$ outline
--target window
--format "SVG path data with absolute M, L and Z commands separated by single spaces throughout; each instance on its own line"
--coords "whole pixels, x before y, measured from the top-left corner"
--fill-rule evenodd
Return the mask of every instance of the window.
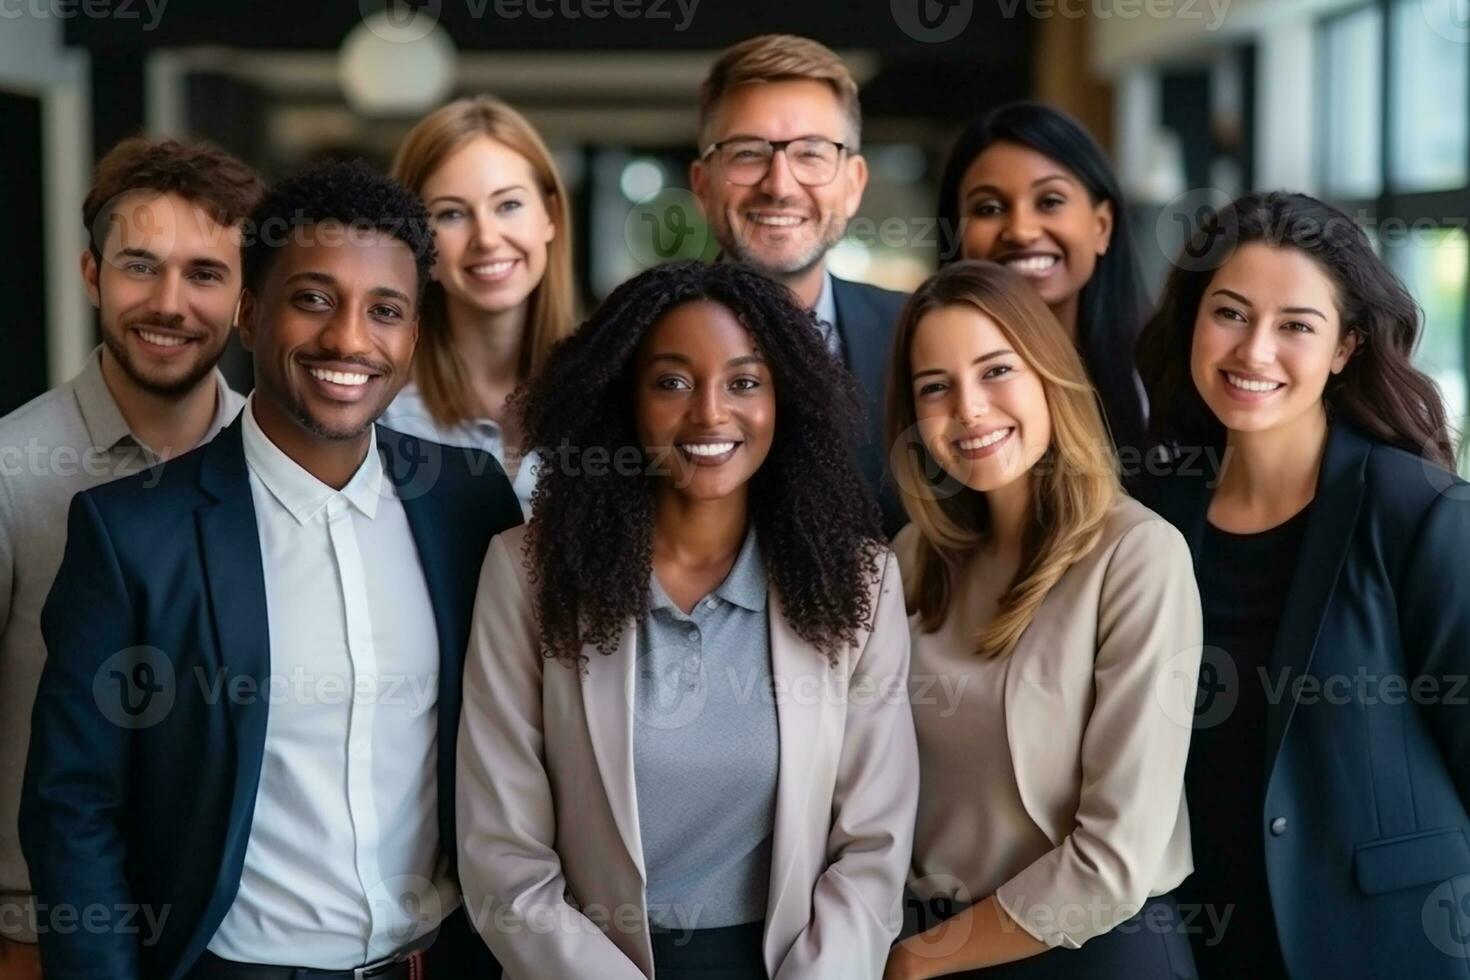
M 1393 0 L 1390 42 L 1390 178 L 1394 191 L 1440 190 L 1464 185 L 1467 181 L 1467 128 L 1470 123 L 1470 45 L 1466 44 L 1463 8 L 1466 0 Z
M 1382 14 L 1378 7 L 1364 7 L 1323 23 L 1321 43 L 1324 128 L 1321 159 L 1323 184 L 1332 196 L 1348 198 L 1373 197 L 1381 192 L 1381 170 Z

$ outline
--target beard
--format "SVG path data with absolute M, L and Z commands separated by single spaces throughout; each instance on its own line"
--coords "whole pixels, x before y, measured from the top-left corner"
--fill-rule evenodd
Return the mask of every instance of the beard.
M 821 234 L 803 248 L 774 259 L 763 252 L 758 243 L 760 236 L 768 230 L 759 226 L 751 226 L 752 235 L 743 239 L 737 236 L 732 225 L 726 222 L 720 241 L 721 246 L 730 257 L 774 279 L 803 274 L 821 263 L 829 250 L 841 240 L 845 232 L 846 222 L 834 214 L 822 227 Z
M 181 373 L 164 375 L 151 372 L 135 361 L 125 341 L 126 332 L 135 327 L 159 326 L 166 327 L 171 325 L 154 321 L 141 320 L 130 322 L 116 329 L 104 327 L 101 334 L 105 347 L 130 381 L 139 388 L 153 395 L 168 399 L 179 399 L 191 392 L 213 371 L 223 356 L 229 335 L 227 330 L 213 348 L 205 347 L 206 340 L 196 341 L 200 346 L 196 357 Z

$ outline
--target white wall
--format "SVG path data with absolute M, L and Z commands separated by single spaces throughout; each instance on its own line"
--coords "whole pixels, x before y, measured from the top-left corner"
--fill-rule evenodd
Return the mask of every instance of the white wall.
M 48 380 L 54 385 L 76 374 L 90 349 L 92 313 L 79 279 L 78 257 L 86 244 L 80 212 L 90 180 L 91 160 L 89 74 L 88 56 L 62 46 L 63 21 L 37 9 L 46 5 L 27 3 L 0 5 L 0 88 L 39 97 L 42 103 L 46 283 Z

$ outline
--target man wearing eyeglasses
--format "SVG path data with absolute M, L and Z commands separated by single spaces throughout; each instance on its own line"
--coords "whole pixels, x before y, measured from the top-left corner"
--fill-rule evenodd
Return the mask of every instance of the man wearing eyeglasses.
M 857 212 L 868 177 L 867 163 L 860 154 L 861 114 L 856 82 L 836 54 L 816 41 L 789 35 L 762 35 L 724 50 L 700 88 L 700 154 L 691 167 L 691 186 L 726 257 L 744 263 L 790 286 L 800 303 L 812 311 L 830 349 L 845 362 L 857 380 L 866 411 L 865 437 L 858 448 L 858 462 L 882 504 L 885 531 L 891 536 L 905 521 L 887 470 L 882 434 L 885 373 L 892 329 L 904 299 L 904 294 L 835 278 L 826 270 L 825 255 L 843 236 L 848 222 Z

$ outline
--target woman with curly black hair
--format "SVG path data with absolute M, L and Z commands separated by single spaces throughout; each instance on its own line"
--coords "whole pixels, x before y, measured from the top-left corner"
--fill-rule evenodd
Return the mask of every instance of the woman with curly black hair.
M 485 559 L 471 636 L 459 746 L 461 878 L 480 933 L 515 978 L 724 978 L 879 977 L 898 921 L 917 798 L 917 754 L 905 685 L 910 651 L 896 563 L 883 546 L 878 513 L 852 458 L 857 404 L 851 383 L 785 287 L 738 265 L 682 263 L 652 269 L 620 287 L 576 334 L 558 347 L 521 403 L 528 444 L 544 448 L 530 525 L 496 539 Z

